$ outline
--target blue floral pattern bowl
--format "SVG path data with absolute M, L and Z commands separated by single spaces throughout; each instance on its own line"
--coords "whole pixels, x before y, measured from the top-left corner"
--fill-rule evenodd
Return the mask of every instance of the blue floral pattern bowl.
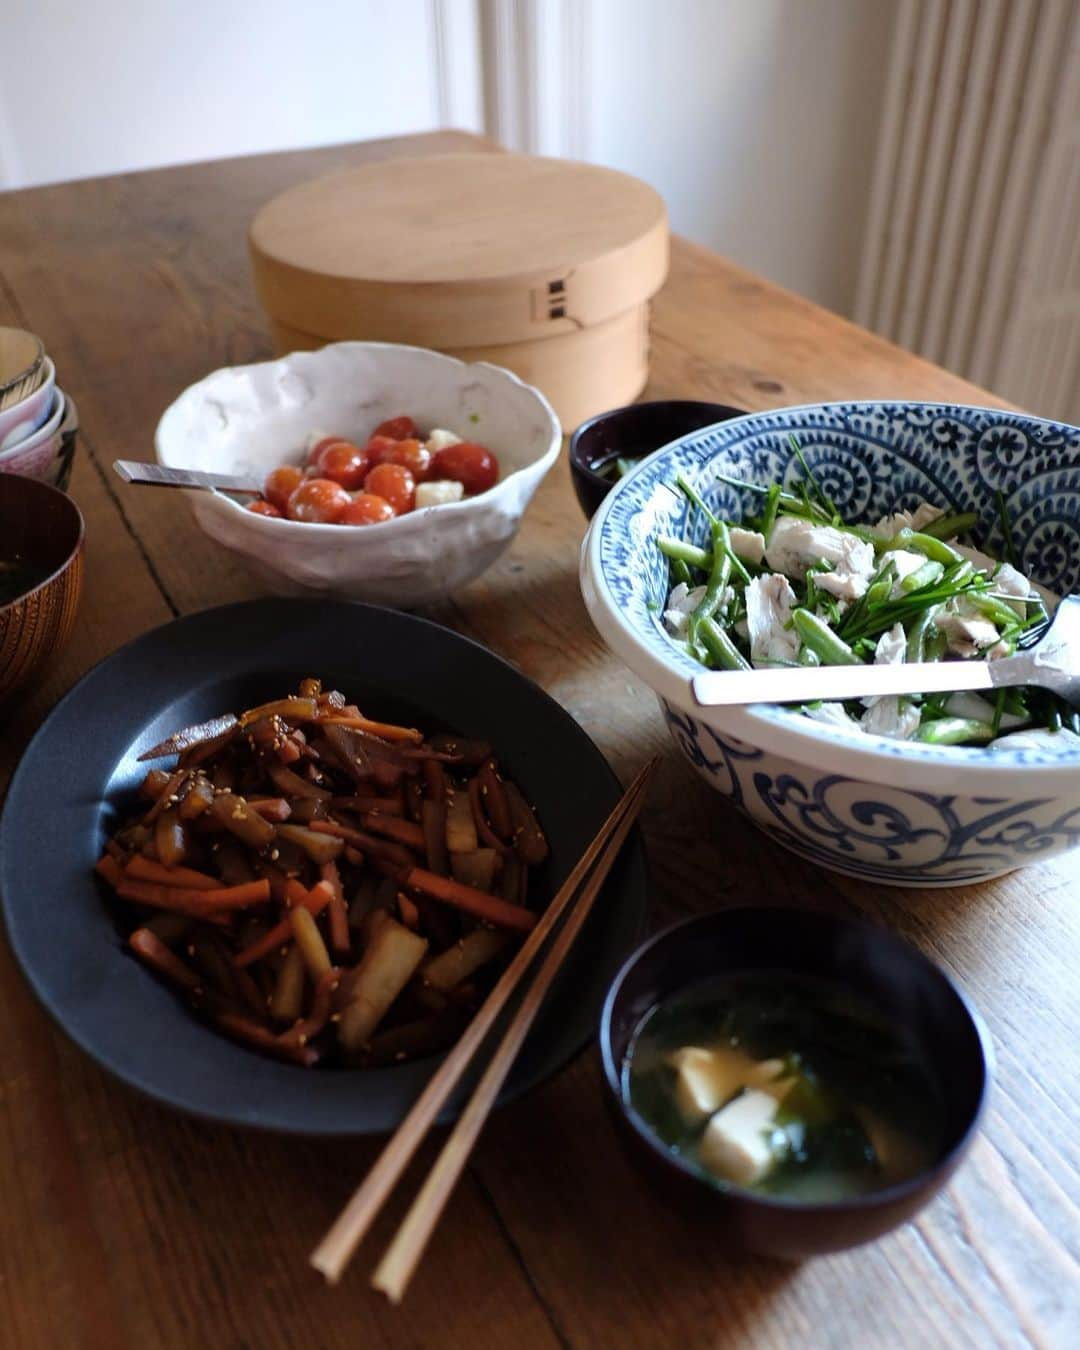
M 681 470 L 715 512 L 731 520 L 757 508 L 757 496 L 718 480 L 719 473 L 761 486 L 800 478 L 787 438 L 794 432 L 809 463 L 846 518 L 867 521 L 926 500 L 958 510 L 976 510 L 990 552 L 1003 551 L 996 494 L 1003 496 L 1024 571 L 1058 595 L 1080 590 L 1080 428 L 1008 412 L 966 406 L 899 402 L 853 402 L 815 405 L 755 414 L 693 433 L 656 452 L 617 485 L 601 505 L 582 546 L 581 579 L 586 605 L 603 639 L 657 693 L 674 741 L 694 768 L 779 843 L 824 866 L 881 884 L 955 885 L 981 881 L 1080 844 L 1080 753 L 933 746 L 894 741 L 824 726 L 777 706 L 701 710 L 693 702 L 688 679 L 701 668 L 668 640 L 660 618 L 667 592 L 668 564 L 654 543 L 659 532 L 705 543 L 703 522 L 688 517 L 687 502 L 669 487 Z

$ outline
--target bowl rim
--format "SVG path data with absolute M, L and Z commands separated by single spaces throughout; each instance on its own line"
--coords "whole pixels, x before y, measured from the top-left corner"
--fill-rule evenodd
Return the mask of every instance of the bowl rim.
M 154 448 L 156 461 L 166 467 L 186 467 L 172 463 L 163 450 L 162 433 L 168 420 L 178 415 L 180 406 L 210 381 L 223 375 L 261 368 L 283 368 L 296 362 L 307 366 L 328 350 L 355 349 L 376 352 L 387 350 L 416 353 L 465 370 L 481 369 L 493 371 L 519 387 L 534 398 L 548 430 L 547 446 L 541 453 L 498 481 L 484 492 L 453 502 L 437 504 L 380 522 L 376 538 L 386 539 L 388 529 L 400 535 L 422 528 L 433 510 L 446 515 L 477 510 L 500 494 L 503 488 L 527 475 L 546 474 L 559 454 L 564 436 L 561 424 L 551 404 L 541 391 L 506 368 L 490 362 L 469 362 L 432 349 L 408 344 L 351 340 L 326 344 L 313 351 L 295 351 L 269 361 L 217 368 L 183 390 L 163 412 L 154 433 Z M 339 524 L 297 521 L 264 516 L 250 511 L 223 491 L 212 489 L 202 495 L 223 504 L 223 509 L 243 513 L 266 536 L 287 527 L 298 539 L 305 532 L 314 537 L 341 537 Z M 370 537 L 368 529 L 355 529 L 353 537 Z
M 0 622 L 4 619 L 14 607 L 22 605 L 26 600 L 47 588 L 67 569 L 83 547 L 86 533 L 85 519 L 78 505 L 69 494 L 52 484 L 20 474 L 3 474 L 2 479 L 15 479 L 34 485 L 30 493 L 41 489 L 48 494 L 52 494 L 63 499 L 74 513 L 77 526 L 77 532 L 75 542 L 64 558 L 51 573 L 33 587 L 0 606 Z
M 35 333 L 17 324 L 6 324 L 0 326 L 10 332 L 17 332 L 22 333 L 31 338 L 36 343 L 37 353 L 33 360 L 20 371 L 5 379 L 0 379 L 0 397 L 37 371 L 47 357 L 45 345 L 42 339 Z
M 594 415 L 579 425 L 569 437 L 568 457 L 572 467 L 596 485 L 610 490 L 615 483 L 597 472 L 580 454 L 580 439 L 599 424 L 639 409 L 652 409 L 662 407 L 695 408 L 727 411 L 730 415 L 711 422 L 703 422 L 699 429 L 704 430 L 711 426 L 735 420 L 748 414 L 745 410 L 710 400 L 671 398 L 639 401 L 622 405 Z M 638 457 L 638 463 L 643 463 L 648 456 L 644 455 Z
M 764 704 L 727 708 L 700 708 L 693 699 L 689 681 L 694 669 L 673 644 L 663 656 L 646 645 L 607 585 L 600 554 L 601 536 L 624 491 L 635 489 L 641 469 L 664 456 L 671 456 L 711 429 L 730 429 L 765 416 L 822 410 L 897 407 L 920 409 L 955 409 L 1057 428 L 1069 425 L 1015 411 L 977 405 L 901 399 L 866 399 L 808 403 L 763 410 L 692 432 L 659 448 L 641 462 L 636 472 L 614 484 L 596 510 L 582 544 L 579 574 L 584 602 L 596 629 L 615 653 L 665 701 L 709 728 L 729 733 L 750 746 L 829 773 L 840 772 L 858 780 L 926 791 L 931 777 L 938 793 L 963 790 L 982 797 L 1001 790 L 1003 776 L 1022 774 L 1028 791 L 1042 781 L 1048 791 L 1074 785 L 1080 764 L 1080 748 L 1056 752 L 938 746 L 883 738 L 827 726 Z
M 55 364 L 46 353 L 42 362 L 42 367 L 45 372 L 44 378 L 36 388 L 17 402 L 9 405 L 0 411 L 0 417 L 14 419 L 14 415 L 28 403 L 35 398 L 40 398 L 45 392 L 54 388 L 56 380 Z M 6 449 L 15 448 L 14 444 Z M 51 408 L 51 398 L 48 404 Z
M 777 1212 L 803 1215 L 822 1208 L 832 1214 L 866 1212 L 916 1195 L 932 1178 L 950 1172 L 968 1150 L 986 1112 L 996 1067 L 992 1037 L 978 1009 L 948 971 L 919 948 L 889 928 L 858 918 L 784 904 L 735 906 L 693 915 L 673 922 L 645 939 L 626 959 L 611 982 L 602 1008 L 598 1036 L 604 1080 L 621 1116 L 651 1153 L 703 1188 L 717 1194 Z M 734 923 L 747 914 L 759 915 L 763 910 L 833 923 L 845 929 L 868 933 L 930 968 L 954 996 L 972 1028 L 980 1051 L 981 1083 L 974 1111 L 959 1137 L 943 1155 L 915 1175 L 893 1185 L 842 1200 L 810 1202 L 763 1194 L 734 1184 L 716 1186 L 681 1157 L 670 1151 L 622 1097 L 621 1064 L 616 1064 L 611 1046 L 611 1026 L 616 1001 L 627 978 L 641 959 L 660 944 L 729 915 Z

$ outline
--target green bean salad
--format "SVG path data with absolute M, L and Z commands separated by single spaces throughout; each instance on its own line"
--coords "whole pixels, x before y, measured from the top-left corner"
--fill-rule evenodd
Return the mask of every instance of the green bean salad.
M 662 621 L 670 638 L 706 667 L 724 669 L 1001 658 L 1034 643 L 1044 631 L 1049 618 L 1043 596 L 1020 569 L 1003 501 L 998 502 L 1007 558 L 999 561 L 964 541 L 978 522 L 974 512 L 953 512 L 923 501 L 913 511 L 899 510 L 870 526 L 845 522 L 811 470 L 794 437 L 789 438 L 804 477 L 794 487 L 763 487 L 721 476 L 721 480 L 760 496 L 761 511 L 736 523 L 717 518 L 681 473 L 674 486 L 709 523 L 707 548 L 661 534 L 656 542 L 669 562 L 669 588 Z M 1080 715 L 1050 692 L 1024 687 L 999 690 L 991 700 L 971 692 L 910 696 L 888 696 L 800 705 L 799 711 L 818 722 L 874 735 L 941 745 L 985 745 L 997 742 L 1013 748 L 1080 748 Z

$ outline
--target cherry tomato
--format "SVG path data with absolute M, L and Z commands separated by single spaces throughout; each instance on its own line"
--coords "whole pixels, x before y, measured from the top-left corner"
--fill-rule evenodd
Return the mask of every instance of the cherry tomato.
M 369 492 L 365 491 L 357 494 L 339 519 L 339 524 L 359 526 L 382 522 L 393 518 L 396 514 L 391 503 L 384 498 Z
M 372 466 L 387 462 L 391 454 L 398 444 L 396 439 L 380 435 L 372 435 L 364 448 L 370 459 Z
M 304 477 L 301 467 L 292 465 L 282 465 L 272 471 L 266 478 L 263 491 L 266 500 L 282 514 L 286 514 L 289 499 Z
M 416 482 L 411 472 L 402 465 L 391 463 L 383 463 L 373 468 L 366 478 L 364 488 L 366 493 L 372 493 L 387 500 L 398 515 L 410 512 L 414 507 Z
M 372 436 L 384 436 L 396 440 L 400 440 L 415 437 L 417 428 L 411 416 L 398 416 L 385 421 L 375 428 Z
M 343 438 L 335 436 L 325 436 L 313 444 L 307 454 L 307 462 L 310 466 L 316 464 L 322 451 L 329 445 L 336 443 Z
M 474 495 L 490 488 L 497 482 L 499 474 L 498 462 L 493 454 L 482 445 L 463 441 L 435 452 L 431 474 L 435 479 L 449 479 L 461 482 L 467 495 Z
M 356 445 L 343 440 L 324 442 L 313 462 L 320 476 L 338 483 L 351 492 L 360 488 L 372 464 L 370 456 Z
M 282 518 L 282 512 L 273 504 L 270 501 L 259 498 L 248 503 L 246 509 L 255 514 L 273 518 Z
M 386 459 L 382 461 L 404 466 L 410 471 L 417 482 L 425 481 L 430 474 L 433 455 L 420 440 L 411 438 L 396 442 L 386 454 Z
M 289 497 L 287 513 L 289 519 L 311 523 L 333 523 L 339 520 L 351 501 L 349 494 L 341 485 L 328 479 L 318 478 L 303 481 Z

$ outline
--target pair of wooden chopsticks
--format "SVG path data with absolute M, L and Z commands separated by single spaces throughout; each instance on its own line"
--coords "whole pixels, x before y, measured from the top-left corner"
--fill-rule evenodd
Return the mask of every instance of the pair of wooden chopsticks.
M 372 1286 L 383 1291 L 395 1304 L 400 1301 L 491 1108 L 553 980 L 582 927 L 644 800 L 645 788 L 657 761 L 653 759 L 637 775 L 455 1046 L 423 1091 L 359 1188 L 309 1259 L 330 1283 L 336 1283 L 439 1112 L 459 1082 L 503 1008 L 526 976 L 541 948 L 567 909 L 570 914 L 539 968 L 481 1078 L 372 1279 Z

